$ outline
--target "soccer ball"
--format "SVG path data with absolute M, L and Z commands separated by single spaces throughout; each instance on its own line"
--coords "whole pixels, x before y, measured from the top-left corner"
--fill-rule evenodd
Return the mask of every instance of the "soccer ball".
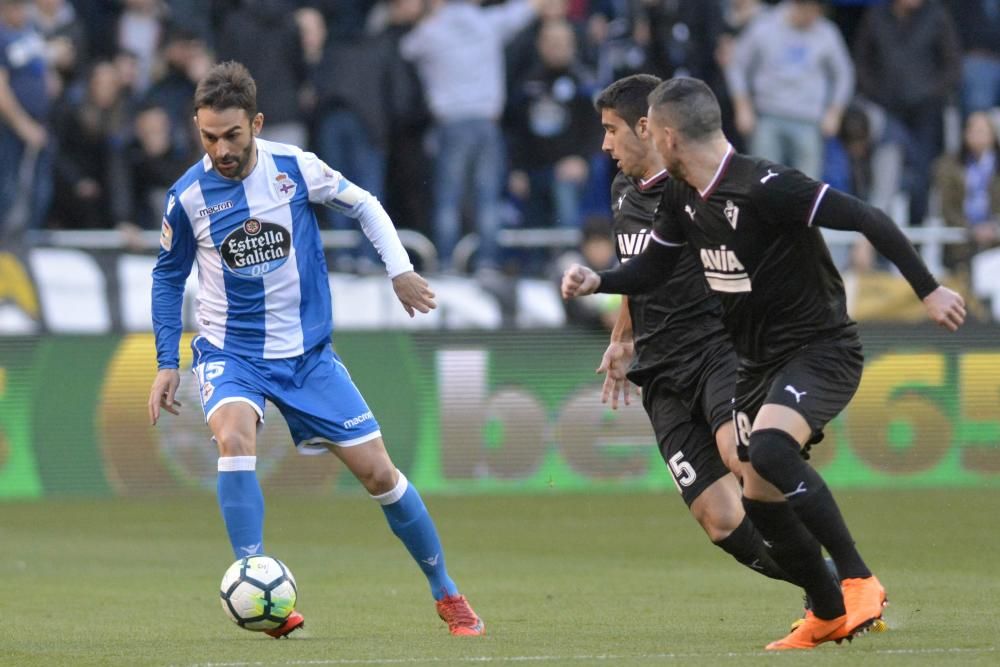
M 253 631 L 265 631 L 280 627 L 294 610 L 297 600 L 297 589 L 295 580 L 290 570 L 280 560 L 264 555 L 252 555 L 234 562 L 225 572 L 220 587 L 221 604 L 227 615 L 242 628 Z

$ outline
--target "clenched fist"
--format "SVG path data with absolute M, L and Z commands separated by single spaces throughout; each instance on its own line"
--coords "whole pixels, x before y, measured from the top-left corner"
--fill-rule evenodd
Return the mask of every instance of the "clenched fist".
M 579 264 L 572 264 L 564 273 L 561 285 L 561 292 L 564 299 L 593 294 L 600 287 L 601 280 L 595 271 Z

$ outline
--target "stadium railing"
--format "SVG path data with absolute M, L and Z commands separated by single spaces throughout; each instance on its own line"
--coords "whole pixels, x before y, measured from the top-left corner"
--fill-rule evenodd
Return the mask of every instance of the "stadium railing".
M 940 217 L 931 217 L 926 220 L 924 225 L 900 227 L 919 250 L 932 273 L 939 276 L 945 272 L 942 260 L 944 247 L 950 244 L 961 244 L 969 241 L 966 229 L 946 226 Z M 521 228 L 501 230 L 498 236 L 498 243 L 502 248 L 513 249 L 533 248 L 557 251 L 578 248 L 582 237 L 579 230 L 558 228 Z M 461 238 L 452 256 L 456 268 L 467 271 L 471 266 L 471 259 L 479 244 L 478 234 L 470 233 Z M 833 230 L 824 230 L 824 237 L 831 246 L 848 248 L 860 237 L 856 232 Z
M 139 247 L 127 248 L 123 234 L 117 230 L 41 230 L 29 233 L 26 238 L 29 246 L 45 246 L 91 250 L 154 250 L 159 246 L 159 231 L 140 231 L 134 237 Z M 438 269 L 438 255 L 434 244 L 424 235 L 413 230 L 399 229 L 398 234 L 403 245 L 416 261 L 421 270 L 431 273 Z M 361 231 L 354 230 L 320 230 L 320 236 L 325 249 L 353 248 L 366 241 Z
M 900 227 L 919 250 L 932 273 L 939 275 L 943 273 L 943 250 L 946 245 L 966 243 L 968 238 L 966 229 L 945 226 L 941 217 L 929 217 L 924 225 Z M 118 230 L 41 230 L 31 232 L 26 236 L 27 245 L 98 250 L 126 250 L 125 237 Z M 535 249 L 557 251 L 579 248 L 582 236 L 579 230 L 562 228 L 521 228 L 500 230 L 497 241 L 503 249 Z M 423 234 L 414 230 L 398 229 L 401 241 L 422 271 L 433 274 L 439 266 L 438 253 L 432 241 Z M 366 241 L 359 230 L 321 230 L 320 234 L 324 247 L 328 249 L 353 248 Z M 479 244 L 478 234 L 470 233 L 460 239 L 453 253 L 454 266 L 461 271 L 471 268 L 472 258 Z M 824 230 L 824 235 L 831 246 L 848 247 L 859 238 L 855 232 Z M 135 238 L 139 245 L 135 250 L 154 250 L 159 244 L 159 231 L 141 231 Z M 1000 285 L 1000 275 L 993 279 Z

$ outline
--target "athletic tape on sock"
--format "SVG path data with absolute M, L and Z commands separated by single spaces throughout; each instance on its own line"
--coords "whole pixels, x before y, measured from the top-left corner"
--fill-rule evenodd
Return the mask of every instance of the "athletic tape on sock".
M 398 481 L 393 489 L 383 494 L 377 495 L 371 495 L 370 497 L 381 505 L 389 505 L 398 502 L 406 492 L 408 488 L 408 480 L 402 472 L 397 470 L 398 476 Z
M 234 456 L 232 457 L 220 457 L 218 460 L 218 472 L 249 471 L 255 471 L 256 456 Z

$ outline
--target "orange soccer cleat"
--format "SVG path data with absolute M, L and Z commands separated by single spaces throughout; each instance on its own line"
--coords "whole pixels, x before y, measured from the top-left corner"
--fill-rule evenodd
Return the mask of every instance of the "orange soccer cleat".
M 464 595 L 457 595 L 447 596 L 437 601 L 436 606 L 439 617 L 447 623 L 450 634 L 458 636 L 477 636 L 485 634 L 485 625 L 481 618 L 476 614 L 469 604 Z
M 820 619 L 814 615 L 812 611 L 807 611 L 805 616 L 801 623 L 788 635 L 782 639 L 769 643 L 764 650 L 812 649 L 824 642 L 833 641 L 839 643 L 845 639 L 851 640 L 852 636 L 845 624 L 847 618 L 846 614 L 831 620 Z
M 810 611 L 813 607 L 812 601 L 808 594 L 804 594 L 804 611 L 803 616 L 792 622 L 789 631 L 793 631 L 801 625 L 805 619 L 805 612 Z M 840 579 L 834 561 L 828 557 L 824 559 L 825 565 L 832 579 L 837 586 L 840 587 Z
M 292 611 L 284 623 L 276 629 L 264 631 L 266 634 L 276 639 L 284 638 L 294 631 L 304 627 L 304 616 L 297 611 Z
M 847 616 L 846 624 L 852 635 L 861 632 L 883 632 L 888 628 L 882 618 L 883 609 L 887 604 L 887 597 L 884 589 L 876 577 L 874 575 L 864 578 L 851 578 L 842 580 L 842 588 Z

